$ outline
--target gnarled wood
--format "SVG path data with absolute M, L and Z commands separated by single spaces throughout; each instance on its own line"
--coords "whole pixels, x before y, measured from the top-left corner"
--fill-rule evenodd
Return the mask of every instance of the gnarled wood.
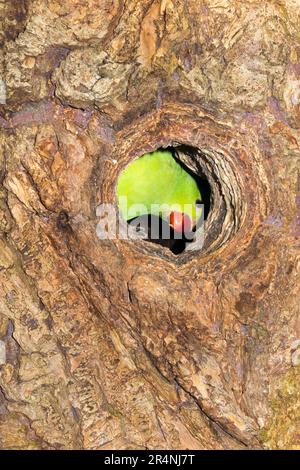
M 133 1 L 113 0 L 11 0 L 0 3 L 0 71 L 6 90 L 6 104 L 0 105 L 0 443 L 1 449 L 189 449 L 299 448 L 299 376 L 300 326 L 299 322 L 300 232 L 299 123 L 300 111 L 300 17 L 298 1 L 267 2 L 228 0 L 155 0 Z M 195 152 L 181 155 L 191 167 L 203 169 L 213 188 L 213 206 L 206 225 L 204 248 L 176 256 L 163 247 L 142 241 L 98 239 L 96 207 L 102 202 L 116 203 L 115 185 L 119 173 L 131 159 L 160 147 L 179 144 L 191 147 Z

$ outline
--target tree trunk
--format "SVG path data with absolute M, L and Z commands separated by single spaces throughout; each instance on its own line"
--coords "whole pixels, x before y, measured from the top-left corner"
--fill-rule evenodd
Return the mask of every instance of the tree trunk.
M 225 449 L 266 448 L 300 449 L 300 325 L 299 321 L 300 233 L 299 119 L 300 115 L 300 9 L 297 1 L 181 0 L 0 0 L 0 84 L 0 306 L 0 447 L 6 449 Z M 195 171 L 204 173 L 212 189 L 211 210 L 205 223 L 204 246 L 175 255 L 164 247 L 141 240 L 99 239 L 97 208 L 101 203 L 116 203 L 115 186 L 119 172 L 135 157 L 168 145 L 183 147 L 182 157 Z

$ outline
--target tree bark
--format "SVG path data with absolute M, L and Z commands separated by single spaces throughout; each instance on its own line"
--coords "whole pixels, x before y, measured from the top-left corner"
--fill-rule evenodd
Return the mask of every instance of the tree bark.
M 300 449 L 300 324 L 299 320 L 300 232 L 299 120 L 300 116 L 300 9 L 297 1 L 179 0 L 0 0 L 0 94 L 0 237 L 0 447 L 4 449 Z M 182 157 L 197 171 L 204 171 L 212 187 L 212 208 L 206 224 L 204 247 L 175 256 L 167 248 L 141 240 L 99 239 L 96 230 L 99 221 L 96 210 L 100 203 L 116 203 L 115 185 L 119 172 L 134 158 L 158 148 L 179 144 L 189 149 Z

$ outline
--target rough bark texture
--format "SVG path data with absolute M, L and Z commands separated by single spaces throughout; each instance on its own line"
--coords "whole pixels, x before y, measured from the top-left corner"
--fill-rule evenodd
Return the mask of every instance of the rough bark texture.
M 0 0 L 0 70 L 8 98 L 0 110 L 0 447 L 10 449 L 188 449 L 300 448 L 300 325 L 299 321 L 300 235 L 300 178 L 299 174 L 300 112 L 300 0 L 247 1 L 229 0 Z M 118 173 L 131 159 L 163 145 L 181 143 L 196 149 L 188 163 L 204 170 L 214 189 L 213 207 L 207 224 L 205 249 L 176 256 L 166 249 L 143 241 L 98 240 L 96 206 L 102 202 L 116 202 L 115 185 Z

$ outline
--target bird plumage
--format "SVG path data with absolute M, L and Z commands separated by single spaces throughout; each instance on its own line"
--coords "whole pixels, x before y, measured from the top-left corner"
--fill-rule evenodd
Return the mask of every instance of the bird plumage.
M 195 180 L 173 156 L 170 151 L 156 151 L 144 155 L 134 161 L 124 169 L 119 178 L 117 186 L 117 193 L 119 201 L 119 208 L 125 220 L 129 220 L 144 214 L 151 214 L 160 217 L 167 222 L 169 214 L 174 210 L 187 214 L 196 225 L 199 213 L 196 207 L 196 202 L 201 200 L 201 193 Z

